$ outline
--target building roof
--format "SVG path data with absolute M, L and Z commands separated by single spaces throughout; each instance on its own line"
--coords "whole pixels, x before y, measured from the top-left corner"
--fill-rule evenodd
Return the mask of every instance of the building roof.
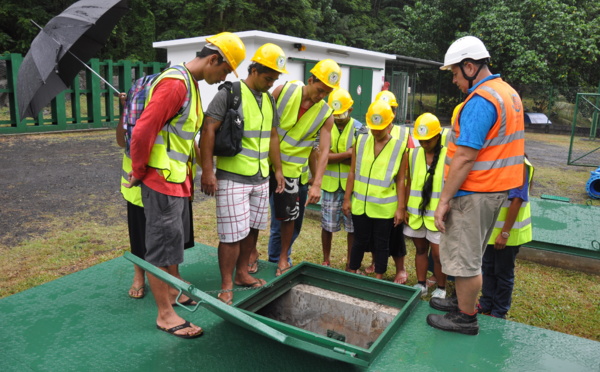
M 256 30 L 235 32 L 242 40 L 247 39 L 262 39 L 266 42 L 274 42 L 282 48 L 284 44 L 288 43 L 292 46 L 299 44 L 322 50 L 326 53 L 336 56 L 342 56 L 346 57 L 351 54 L 356 55 L 367 56 L 390 60 L 396 60 L 397 56 L 393 54 L 389 54 L 335 44 L 297 37 Z M 206 43 L 206 38 L 213 35 L 207 35 L 196 37 L 156 42 L 152 43 L 154 48 L 164 48 L 184 46 L 197 43 L 201 45 Z

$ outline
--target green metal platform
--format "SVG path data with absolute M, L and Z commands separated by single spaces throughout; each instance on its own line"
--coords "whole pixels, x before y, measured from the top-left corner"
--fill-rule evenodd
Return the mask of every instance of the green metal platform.
M 559 201 L 531 198 L 532 221 L 533 227 L 533 242 L 525 244 L 529 247 L 600 260 L 600 208 L 596 206 L 573 204 Z
M 142 300 L 131 300 L 126 294 L 133 272 L 130 262 L 123 258 L 118 258 L 0 300 L 0 371 L 183 371 L 196 370 L 225 371 L 389 371 L 461 371 L 478 370 L 501 371 L 600 371 L 600 343 L 577 337 L 486 316 L 479 316 L 481 331 L 476 337 L 443 332 L 429 327 L 424 320 L 427 314 L 437 312 L 420 300 L 375 360 L 367 367 L 360 367 L 293 348 L 226 321 L 202 306 L 194 314 L 183 309 L 176 310 L 185 318 L 203 327 L 206 335 L 194 340 L 179 339 L 155 329 L 156 308 L 150 293 Z M 185 252 L 185 263 L 181 268 L 182 275 L 202 291 L 217 290 L 220 286 L 216 248 L 198 244 Z M 261 261 L 258 276 L 273 283 L 275 266 Z M 254 291 L 236 292 L 236 304 L 245 300 Z

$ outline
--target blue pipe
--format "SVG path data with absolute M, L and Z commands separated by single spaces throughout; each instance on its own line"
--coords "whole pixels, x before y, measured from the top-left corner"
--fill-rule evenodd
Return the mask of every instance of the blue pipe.
M 598 199 L 600 199 L 600 167 L 594 171 L 590 171 L 591 175 L 586 185 L 586 190 L 588 194 L 591 198 Z

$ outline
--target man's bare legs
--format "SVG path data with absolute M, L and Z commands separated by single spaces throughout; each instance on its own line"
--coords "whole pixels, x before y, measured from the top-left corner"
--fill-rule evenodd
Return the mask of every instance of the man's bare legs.
M 170 292 L 170 286 L 150 273 L 147 273 L 148 280 L 156 302 L 158 310 L 156 325 L 162 328 L 169 329 L 185 323 L 185 320 L 178 315 L 173 308 L 172 303 L 174 299 Z M 196 325 L 190 324 L 190 326 L 175 332 L 176 335 L 187 335 L 192 336 L 199 333 L 203 330 Z M 178 275 L 177 270 L 177 264 L 165 267 L 160 267 L 160 269 L 174 276 Z
M 482 287 L 482 274 L 471 277 L 455 277 L 456 291 L 457 296 L 459 309 L 465 313 L 472 314 L 476 312 L 476 302 L 480 291 Z
M 291 265 L 288 261 L 289 260 L 288 251 L 291 245 L 292 238 L 294 230 L 294 223 L 293 219 L 292 221 L 281 221 L 281 252 L 276 273 L 276 277 L 284 273 Z
M 220 242 L 218 248 L 218 258 L 222 281 L 220 290 L 229 291 L 221 293 L 218 297 L 222 301 L 229 304 L 233 299 L 232 289 L 234 284 L 243 286 L 256 284 L 256 286 L 260 286 L 265 283 L 253 277 L 248 272 L 248 265 L 251 252 L 256 245 L 258 234 L 258 230 L 254 229 L 250 229 L 250 234 L 239 242 L 229 243 Z M 234 281 L 234 268 L 236 272 Z
M 321 235 L 322 246 L 323 258 L 323 265 L 330 266 L 330 258 L 332 239 L 333 233 L 326 230 L 322 228 Z
M 130 297 L 137 299 L 143 298 L 145 295 L 145 271 L 139 266 L 134 264 L 134 275 L 133 282 L 130 288 L 128 293 Z

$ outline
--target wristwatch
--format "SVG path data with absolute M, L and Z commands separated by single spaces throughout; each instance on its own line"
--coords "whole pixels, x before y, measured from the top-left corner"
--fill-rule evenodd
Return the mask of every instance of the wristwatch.
M 508 232 L 501 232 L 501 236 L 506 239 L 508 239 L 510 237 L 510 233 Z

